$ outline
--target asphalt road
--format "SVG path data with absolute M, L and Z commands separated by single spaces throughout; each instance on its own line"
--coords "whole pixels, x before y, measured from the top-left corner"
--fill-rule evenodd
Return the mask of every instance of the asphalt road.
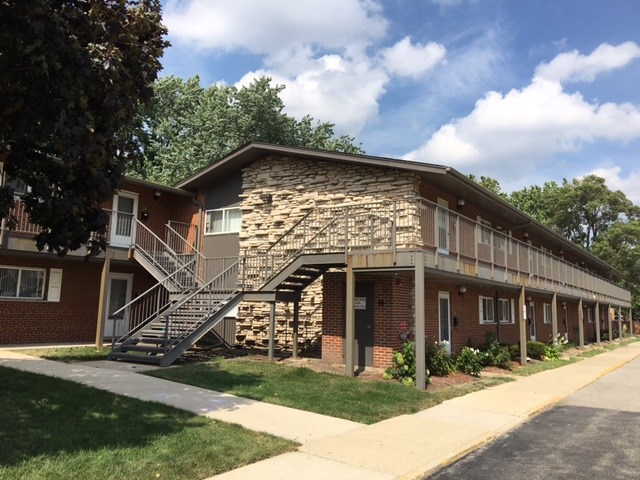
M 500 438 L 433 475 L 429 479 L 483 480 L 520 479 L 526 480 L 559 478 L 568 480 L 581 479 L 597 480 L 628 479 L 640 479 L 640 357 L 566 398 L 556 406 L 537 416 L 509 434 Z

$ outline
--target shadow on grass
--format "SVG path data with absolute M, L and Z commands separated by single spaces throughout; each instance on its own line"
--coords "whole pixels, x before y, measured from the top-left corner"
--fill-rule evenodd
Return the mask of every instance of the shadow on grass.
M 127 398 L 67 381 L 12 369 L 0 366 L 0 383 L 4 389 L 0 400 L 0 466 L 12 466 L 41 455 L 71 454 L 81 451 L 140 446 L 151 442 L 158 437 L 198 426 L 203 419 L 194 419 L 193 415 L 159 404 Z

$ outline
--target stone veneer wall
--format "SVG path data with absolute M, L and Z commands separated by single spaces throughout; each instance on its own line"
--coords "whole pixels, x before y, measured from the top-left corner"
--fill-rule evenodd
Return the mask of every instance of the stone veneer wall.
M 239 236 L 241 253 L 261 252 L 279 238 L 308 212 L 318 207 L 335 206 L 370 202 L 380 200 L 419 196 L 419 177 L 414 173 L 382 168 L 276 156 L 269 156 L 243 169 L 242 224 Z M 304 291 L 300 307 L 299 343 L 301 348 L 309 350 L 319 346 L 322 330 L 322 280 L 318 279 Z M 243 302 L 239 308 L 237 330 L 237 343 L 247 346 L 266 347 L 268 343 L 269 304 Z M 276 312 L 276 346 L 280 349 L 290 349 L 292 340 L 293 304 L 278 302 Z M 267 199 L 271 195 L 270 204 Z

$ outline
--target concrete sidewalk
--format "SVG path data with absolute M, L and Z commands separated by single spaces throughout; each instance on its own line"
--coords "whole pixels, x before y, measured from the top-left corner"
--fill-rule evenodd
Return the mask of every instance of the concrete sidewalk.
M 327 480 L 346 479 L 378 480 L 422 478 L 524 422 L 531 416 L 640 355 L 640 342 L 560 368 L 548 371 L 450 400 L 440 405 L 412 415 L 403 415 L 369 426 L 325 416 L 267 404 L 140 375 L 118 364 L 117 370 L 112 364 L 72 365 L 38 359 L 0 349 L 0 365 L 67 379 L 127 396 L 166 403 L 201 415 L 240 424 L 253 430 L 264 431 L 303 443 L 297 451 L 275 457 L 214 477 L 218 479 L 274 479 L 278 478 Z

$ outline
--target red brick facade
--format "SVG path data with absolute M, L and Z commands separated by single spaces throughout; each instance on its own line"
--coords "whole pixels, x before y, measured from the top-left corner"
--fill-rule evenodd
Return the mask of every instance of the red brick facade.
M 439 293 L 448 293 L 450 301 L 451 351 L 456 353 L 466 346 L 478 347 L 484 343 L 488 333 L 494 334 L 502 344 L 517 344 L 520 338 L 519 323 L 521 316 L 518 306 L 519 291 L 498 291 L 483 287 L 468 287 L 463 296 L 458 293 L 458 285 L 432 282 L 425 282 L 425 332 L 427 341 L 439 341 Z M 374 284 L 374 366 L 384 368 L 391 364 L 392 353 L 402 345 L 405 330 L 414 331 L 414 292 L 412 276 L 392 275 L 359 275 L 356 276 L 356 282 L 369 282 Z M 344 339 L 345 299 L 345 273 L 329 273 L 324 275 L 323 286 L 324 299 L 323 315 L 322 360 L 333 363 L 344 363 L 343 343 Z M 496 298 L 514 302 L 510 310 L 511 322 L 480 323 L 480 297 L 490 297 L 497 305 Z M 530 308 L 532 302 L 535 313 L 536 340 L 546 343 L 552 340 L 552 324 L 544 322 L 544 304 L 551 304 L 551 295 L 531 295 L 526 298 Z M 577 302 L 567 304 L 569 341 L 579 343 Z M 559 299 L 557 315 L 559 333 L 564 333 L 564 307 Z M 585 338 L 595 337 L 595 324 L 587 324 L 585 314 Z M 527 323 L 526 338 L 531 340 L 530 327 Z

